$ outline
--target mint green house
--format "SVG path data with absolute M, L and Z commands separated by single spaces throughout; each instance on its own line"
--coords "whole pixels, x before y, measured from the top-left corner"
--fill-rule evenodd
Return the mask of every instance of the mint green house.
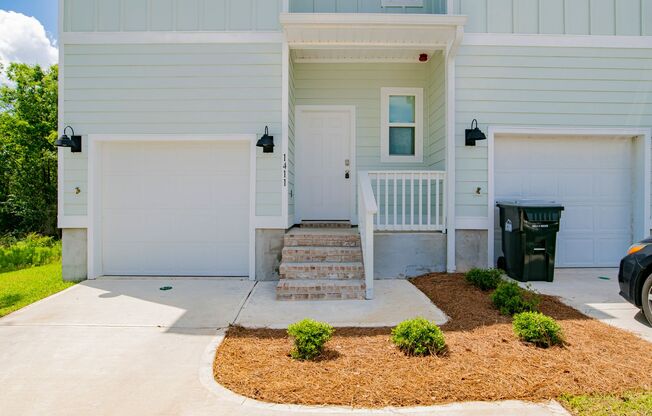
M 373 297 L 373 278 L 405 277 L 432 271 L 463 271 L 475 266 L 493 266 L 501 252 L 495 201 L 513 198 L 556 200 L 565 206 L 558 242 L 557 267 L 615 267 L 629 244 L 651 233 L 652 0 L 60 0 L 60 133 L 69 125 L 82 137 L 82 152 L 59 149 L 59 226 L 64 230 L 63 274 L 71 280 L 104 276 L 241 276 L 261 280 L 286 279 L 283 294 L 301 294 L 300 299 Z M 472 145 L 464 138 L 474 119 L 487 138 Z M 267 130 L 275 147 L 256 146 Z M 315 289 L 315 282 L 332 288 L 325 292 Z M 297 224 L 325 227 L 312 232 Z

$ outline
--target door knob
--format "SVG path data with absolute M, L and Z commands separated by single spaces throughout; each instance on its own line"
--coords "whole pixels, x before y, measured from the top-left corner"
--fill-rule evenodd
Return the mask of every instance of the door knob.
M 350 179 L 350 172 L 351 171 L 347 170 L 345 172 L 345 179 Z

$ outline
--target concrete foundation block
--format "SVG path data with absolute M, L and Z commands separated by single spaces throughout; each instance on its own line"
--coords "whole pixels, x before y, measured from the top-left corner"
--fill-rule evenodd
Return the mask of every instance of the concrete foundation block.
M 486 230 L 456 230 L 456 270 L 463 273 L 475 267 L 486 268 L 488 263 L 487 259 L 488 254 L 487 243 L 488 236 Z
M 374 275 L 375 279 L 390 278 L 408 278 L 434 272 L 444 272 L 446 268 L 446 235 L 441 233 L 374 233 Z
M 81 281 L 87 279 L 87 229 L 62 229 L 62 268 L 63 280 L 68 281 Z
M 285 230 L 279 229 L 256 229 L 255 251 L 256 259 L 256 280 L 264 281 L 271 280 L 279 280 L 279 269 L 284 242 Z

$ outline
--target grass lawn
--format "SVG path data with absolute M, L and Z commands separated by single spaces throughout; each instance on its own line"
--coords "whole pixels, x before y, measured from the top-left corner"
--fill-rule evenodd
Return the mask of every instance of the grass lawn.
M 61 264 L 57 262 L 49 265 L 42 266 L 4 273 L 0 273 L 0 317 L 4 316 L 23 307 L 56 293 L 75 284 L 71 282 L 64 282 L 62 279 Z
M 577 416 L 630 416 L 647 415 L 652 414 L 652 392 L 630 392 L 622 395 L 592 395 L 570 396 L 562 396 L 559 401 L 571 412 Z

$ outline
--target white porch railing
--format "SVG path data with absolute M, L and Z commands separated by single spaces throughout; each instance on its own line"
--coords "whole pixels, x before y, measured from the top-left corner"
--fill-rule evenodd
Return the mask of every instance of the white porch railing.
M 366 295 L 366 299 L 373 299 L 374 259 L 374 216 L 378 213 L 378 208 L 369 177 L 368 172 L 358 172 L 358 226 L 361 239 L 361 246 L 363 254 L 363 260 L 365 276 Z
M 379 211 L 374 220 L 374 229 L 381 231 L 444 231 L 446 222 L 446 206 L 445 202 L 446 188 L 446 172 L 442 171 L 375 171 L 367 172 Z
M 358 176 L 358 226 L 361 238 L 367 299 L 373 299 L 374 257 L 374 231 L 445 231 L 446 211 L 445 194 L 446 172 L 440 171 L 359 171 Z

